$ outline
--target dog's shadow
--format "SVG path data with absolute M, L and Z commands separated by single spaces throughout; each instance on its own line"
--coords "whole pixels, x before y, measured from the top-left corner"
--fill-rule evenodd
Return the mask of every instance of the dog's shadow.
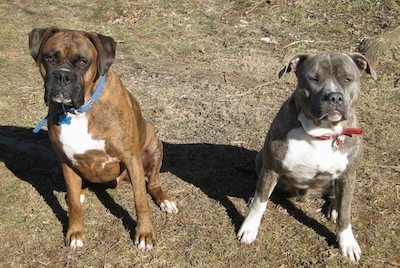
M 209 197 L 219 202 L 226 210 L 229 217 L 237 232 L 244 218 L 237 210 L 234 204 L 230 201 L 229 197 L 243 198 L 246 202 L 253 195 L 257 179 L 254 170 L 254 159 L 257 152 L 236 146 L 205 143 L 189 144 L 173 144 L 164 142 L 164 157 L 161 172 L 170 172 L 179 178 L 199 188 Z M 54 191 L 65 192 L 65 186 L 60 167 L 59 159 L 53 149 L 45 131 L 40 131 L 37 135 L 32 134 L 32 129 L 13 126 L 0 126 L 0 160 L 19 178 L 31 184 L 44 199 L 62 225 L 65 236 L 68 223 L 68 214 L 58 201 Z M 295 219 L 325 238 L 329 245 L 335 245 L 335 235 L 323 225 L 308 216 L 287 198 L 277 192 L 271 198 L 272 202 L 281 206 Z M 94 192 L 104 206 L 116 217 L 122 220 L 124 227 L 130 234 L 132 241 L 134 236 L 136 223 L 132 218 L 127 210 L 118 204 L 106 190 L 105 186 L 89 184 L 89 188 Z
M 52 147 L 46 131 L 41 130 L 38 134 L 33 134 L 32 129 L 13 126 L 0 126 L 0 161 L 4 162 L 9 170 L 13 172 L 16 177 L 31 184 L 43 198 L 52 211 L 62 225 L 64 237 L 66 235 L 68 226 L 68 212 L 63 208 L 54 192 L 66 192 L 65 184 L 61 170 L 59 158 Z M 136 223 L 130 216 L 128 211 L 114 201 L 110 194 L 106 190 L 108 186 L 105 185 L 86 183 L 90 190 L 95 193 L 102 204 L 116 217 L 122 220 L 124 227 L 130 234 L 131 240 L 134 241 L 134 236 Z
M 224 206 L 237 232 L 242 224 L 244 217 L 237 210 L 233 203 L 230 201 L 229 196 L 243 199 L 247 201 L 251 198 L 254 193 L 257 181 L 257 177 L 255 171 L 255 164 L 254 160 L 257 152 L 236 146 L 228 145 L 221 145 L 204 143 L 192 144 L 176 144 L 164 143 L 164 156 L 162 172 L 168 171 L 189 183 L 194 185 L 203 191 L 206 195 L 215 200 Z M 292 202 L 288 195 L 275 190 L 271 197 L 271 201 L 285 209 L 292 217 L 306 226 L 312 229 L 318 234 L 324 237 L 330 246 L 336 245 L 336 237 L 330 230 L 320 223 L 307 215 Z

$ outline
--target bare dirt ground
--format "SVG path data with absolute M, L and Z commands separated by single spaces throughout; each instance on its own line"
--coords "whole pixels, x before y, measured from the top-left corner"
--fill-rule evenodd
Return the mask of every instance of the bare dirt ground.
M 363 251 L 362 259 L 357 266 L 341 257 L 335 241 L 335 226 L 319 212 L 324 201 L 315 199 L 302 203 L 274 195 L 263 219 L 258 238 L 254 245 L 241 245 L 235 237 L 246 211 L 246 203 L 253 193 L 256 179 L 252 171 L 254 156 L 261 146 L 270 123 L 282 103 L 294 90 L 295 80 L 293 73 L 277 80 L 277 72 L 297 52 L 332 51 L 355 52 L 362 37 L 374 37 L 397 26 L 400 21 L 400 2 L 392 0 L 345 1 L 333 0 L 264 1 L 192 0 L 87 1 L 71 0 L 61 1 L 1 0 L 0 5 L 0 231 L 0 267 L 353 267 L 400 267 L 400 178 L 400 90 L 393 85 L 400 76 L 398 47 L 389 49 L 376 68 L 379 78 L 376 82 L 368 76 L 363 77 L 363 89 L 358 111 L 365 134 L 365 153 L 358 171 L 357 186 L 353 202 L 353 228 Z M 28 34 L 31 29 L 51 25 L 97 32 L 112 36 L 118 43 L 116 61 L 113 65 L 127 87 L 138 99 L 147 118 L 154 122 L 166 149 L 161 176 L 165 188 L 176 200 L 180 210 L 179 215 L 165 215 L 149 200 L 158 238 L 156 247 L 152 251 L 139 252 L 132 241 L 136 219 L 131 188 L 127 184 L 113 190 L 95 186 L 88 194 L 84 209 L 88 240 L 85 248 L 73 251 L 63 245 L 67 224 L 65 189 L 57 157 L 50 146 L 45 129 L 35 136 L 30 132 L 46 113 L 43 97 L 43 85 L 38 71 L 28 51 Z

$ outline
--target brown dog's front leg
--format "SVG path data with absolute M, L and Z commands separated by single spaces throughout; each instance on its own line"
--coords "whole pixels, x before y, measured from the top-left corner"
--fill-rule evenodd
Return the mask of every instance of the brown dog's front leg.
M 86 241 L 84 226 L 82 209 L 82 205 L 80 199 L 81 192 L 82 188 L 82 180 L 67 164 L 63 162 L 61 166 L 66 184 L 67 192 L 67 197 L 69 216 L 69 221 L 68 230 L 66 236 L 65 241 L 67 245 L 74 249 L 78 248 L 83 247 L 85 239 Z
M 337 238 L 340 250 L 343 256 L 348 257 L 352 261 L 359 261 L 361 256 L 361 251 L 360 247 L 353 234 L 351 223 L 351 204 L 353 192 L 355 184 L 356 175 L 354 171 L 352 174 L 348 174 L 339 178 L 339 179 L 335 181 L 335 192 L 338 211 L 337 230 Z
M 151 221 L 148 200 L 147 201 L 146 185 L 143 167 L 140 157 L 135 155 L 132 159 L 131 164 L 127 165 L 126 164 L 127 168 L 133 189 L 134 194 L 135 206 L 137 217 L 137 222 L 135 238 L 135 243 L 140 250 L 147 250 L 152 248 L 155 240 L 155 234 L 152 222 Z

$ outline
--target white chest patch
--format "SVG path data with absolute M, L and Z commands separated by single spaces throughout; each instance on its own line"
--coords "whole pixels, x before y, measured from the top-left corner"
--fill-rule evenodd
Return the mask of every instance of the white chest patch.
M 330 176 L 330 179 L 335 179 L 345 170 L 348 163 L 348 153 L 344 153 L 337 150 L 332 146 L 332 140 L 317 140 L 306 133 L 303 128 L 297 128 L 291 130 L 288 134 L 288 151 L 283 161 L 283 166 L 288 172 L 288 176 L 297 180 L 299 184 L 305 183 L 310 180 L 311 180 L 321 173 L 325 176 Z
M 97 140 L 93 139 L 91 135 L 88 131 L 88 120 L 85 113 L 77 115 L 68 114 L 71 118 L 71 124 L 61 124 L 60 141 L 62 143 L 63 149 L 67 157 L 75 164 L 78 164 L 74 158 L 74 154 L 82 154 L 89 150 L 96 150 L 105 151 L 105 140 Z M 111 160 L 111 157 L 108 158 Z

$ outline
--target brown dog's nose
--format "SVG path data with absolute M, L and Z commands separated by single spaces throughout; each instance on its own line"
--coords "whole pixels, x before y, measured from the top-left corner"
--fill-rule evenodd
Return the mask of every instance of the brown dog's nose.
M 66 86 L 67 85 L 72 81 L 72 77 L 73 75 L 70 71 L 62 70 L 58 70 L 57 72 L 56 70 L 54 77 L 55 77 L 57 82 L 62 86 Z
M 343 103 L 344 97 L 342 93 L 338 92 L 331 92 L 325 96 L 325 101 L 330 103 L 331 104 L 339 106 Z

